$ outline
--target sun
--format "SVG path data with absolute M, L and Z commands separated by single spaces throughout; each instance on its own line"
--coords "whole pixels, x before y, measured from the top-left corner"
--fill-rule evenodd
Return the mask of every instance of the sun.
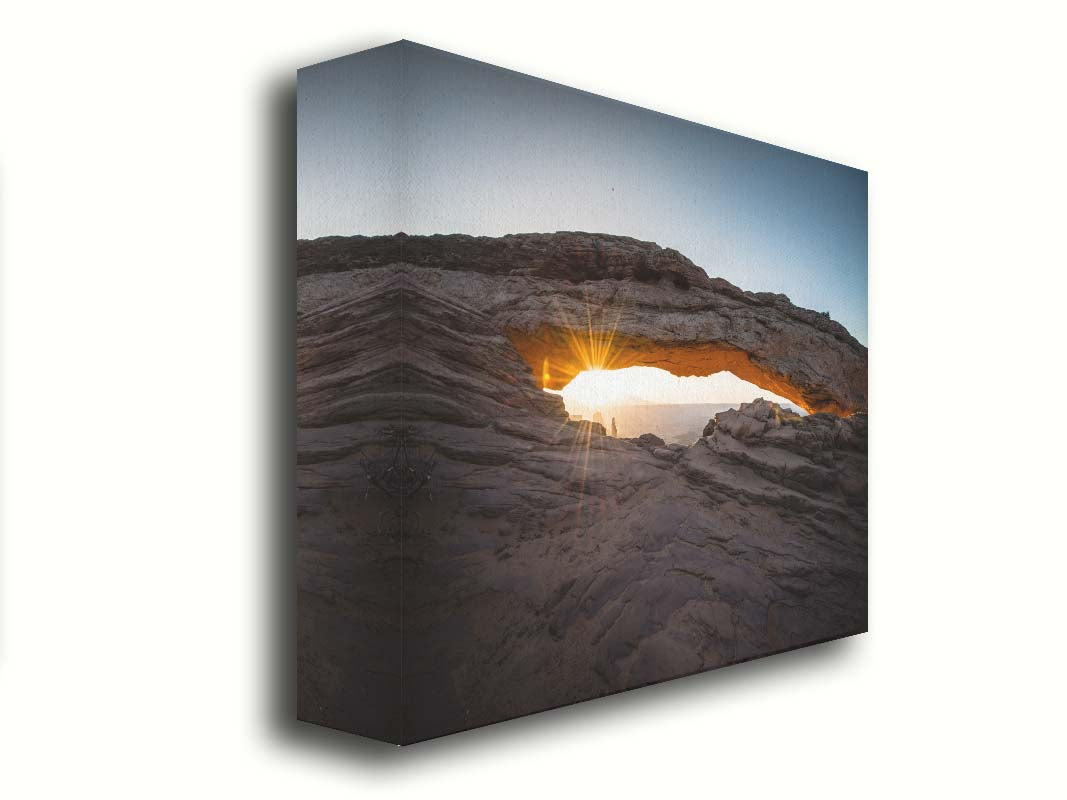
M 618 407 L 640 405 L 664 405 L 714 403 L 740 404 L 760 397 L 785 405 L 792 405 L 788 400 L 740 378 L 726 370 L 707 376 L 676 376 L 664 370 L 651 367 L 629 367 L 615 370 L 599 369 L 584 370 L 561 390 L 545 390 L 563 397 L 565 406 L 571 414 L 590 417 L 597 411 L 606 414 Z

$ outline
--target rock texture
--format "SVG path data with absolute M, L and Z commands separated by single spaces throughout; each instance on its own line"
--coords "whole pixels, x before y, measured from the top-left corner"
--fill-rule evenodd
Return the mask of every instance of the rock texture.
M 544 388 L 561 389 L 579 372 L 590 367 L 654 366 L 679 375 L 707 375 L 726 369 L 813 412 L 850 413 L 867 409 L 867 352 L 841 325 L 824 315 L 792 305 L 784 295 L 746 292 L 719 278 L 711 278 L 679 252 L 624 237 L 579 233 L 514 235 L 496 238 L 457 235 L 327 238 L 301 243 L 298 254 L 300 274 L 344 273 L 402 263 L 408 265 L 412 281 L 492 317 L 495 329 L 507 335 Z M 585 333 L 591 326 L 598 334 L 591 342 Z
M 300 713 L 303 718 L 398 741 L 414 741 L 866 630 L 866 351 L 839 325 L 778 295 L 749 294 L 704 273 L 677 252 L 622 237 L 564 233 L 481 238 L 463 236 L 332 238 L 298 243 L 298 482 L 300 618 Z M 560 399 L 541 388 L 558 385 L 591 360 L 613 368 L 640 362 L 694 375 L 726 368 L 817 413 L 801 417 L 761 400 L 715 416 L 696 445 L 686 448 L 649 435 L 628 441 L 607 436 L 601 425 L 569 422 Z M 368 481 L 368 457 L 390 452 L 389 425 L 410 431 L 410 442 L 433 468 L 430 483 L 409 497 L 387 497 Z

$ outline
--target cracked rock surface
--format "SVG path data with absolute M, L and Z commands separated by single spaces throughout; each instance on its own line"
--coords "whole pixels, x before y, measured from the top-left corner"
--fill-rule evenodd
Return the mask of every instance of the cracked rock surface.
M 825 316 L 794 307 L 779 295 L 752 295 L 706 275 L 679 253 L 634 240 L 586 234 L 538 234 L 496 239 L 453 237 L 330 238 L 298 243 L 298 454 L 299 712 L 302 718 L 397 741 L 415 741 L 866 630 L 866 349 Z M 745 358 L 774 388 L 785 385 L 815 413 L 801 417 L 762 399 L 716 415 L 692 447 L 668 446 L 655 435 L 616 440 L 597 424 L 569 422 L 560 399 L 541 390 L 547 381 L 529 354 L 542 346 L 562 363 L 557 335 L 610 324 L 615 348 L 652 342 L 660 356 L 681 365 L 696 350 L 704 360 Z M 367 457 L 389 452 L 388 425 L 403 426 L 433 472 L 428 484 L 408 497 L 391 496 L 367 482 Z

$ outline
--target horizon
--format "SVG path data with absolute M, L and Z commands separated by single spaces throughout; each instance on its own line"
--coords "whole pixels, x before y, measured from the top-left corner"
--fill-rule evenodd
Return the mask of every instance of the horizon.
M 583 417 L 598 410 L 651 406 L 720 405 L 735 406 L 761 397 L 784 407 L 801 409 L 797 403 L 739 378 L 726 370 L 707 376 L 676 376 L 659 368 L 649 367 L 629 367 L 616 370 L 587 370 L 580 373 L 561 390 L 543 390 L 561 397 L 569 414 L 573 415 L 581 408 Z

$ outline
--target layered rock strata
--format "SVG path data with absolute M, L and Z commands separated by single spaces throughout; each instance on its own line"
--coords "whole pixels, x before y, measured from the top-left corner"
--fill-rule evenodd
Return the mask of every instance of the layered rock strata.
M 330 238 L 298 243 L 298 460 L 300 713 L 303 718 L 396 741 L 414 741 L 862 631 L 866 628 L 866 350 L 837 323 L 775 295 L 748 293 L 706 274 L 678 252 L 623 237 L 567 233 L 483 238 L 460 236 Z M 606 436 L 602 426 L 569 421 L 561 400 L 541 389 L 559 387 L 584 367 L 617 368 L 634 364 L 657 366 L 682 375 L 729 370 L 814 412 L 803 418 L 762 400 L 716 415 L 695 445 L 665 445 L 654 436 L 629 441 Z

